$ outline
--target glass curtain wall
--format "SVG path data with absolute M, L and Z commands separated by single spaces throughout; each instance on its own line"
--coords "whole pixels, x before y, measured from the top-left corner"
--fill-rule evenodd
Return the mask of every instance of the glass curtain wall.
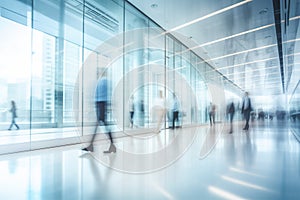
M 281 11 L 286 15 L 282 15 L 282 19 L 284 23 L 282 23 L 282 29 L 283 51 L 283 60 L 285 68 L 284 69 L 285 81 L 287 98 L 287 102 L 288 108 L 287 117 L 290 122 L 291 129 L 295 136 L 300 142 L 300 78 L 300 56 L 299 58 L 300 46 L 299 38 L 300 36 L 299 27 L 300 21 L 299 19 L 293 20 L 287 20 L 283 17 L 289 16 L 287 18 L 291 19 L 299 15 L 299 6 L 291 6 L 297 4 L 297 0 L 292 0 L 287 2 L 283 2 Z
M 77 131 L 73 113 L 73 96 L 76 78 L 82 63 L 83 19 L 83 4 L 77 1 L 76 8 L 74 5 L 75 1 L 56 1 L 38 0 L 33 2 L 32 27 L 32 72 L 31 77 L 32 81 L 31 86 L 31 119 L 30 123 L 31 127 L 31 136 L 32 148 L 46 147 L 44 143 L 41 147 L 34 141 L 47 140 L 56 140 L 60 138 L 63 144 L 63 139 L 69 136 L 74 136 Z M 51 146 L 51 143 L 47 143 Z
M 110 80 L 111 94 L 112 101 L 108 111 L 108 121 L 116 137 L 123 132 L 136 135 L 135 129 L 146 131 L 150 128 L 168 129 L 171 125 L 174 96 L 178 98 L 179 119 L 175 125 L 180 126 L 200 125 L 206 122 L 206 111 L 209 95 L 206 84 L 207 80 L 205 75 L 207 64 L 170 34 L 165 34 L 164 30 L 126 1 L 118 0 L 97 1 L 93 0 L 4 0 L 0 2 L 1 10 L 1 15 L 0 19 L 2 47 L 1 76 L 1 85 L 2 91 L 0 100 L 1 112 L 1 138 L 0 151 L 6 145 L 15 145 L 19 147 L 11 151 L 18 151 L 70 144 L 80 143 L 88 140 L 95 130 L 96 119 L 95 104 L 95 88 L 100 77 L 104 75 Z M 157 128 L 158 117 L 154 114 L 160 98 L 164 99 L 163 106 L 166 110 L 162 124 Z M 14 125 L 10 128 L 12 118 L 11 111 L 12 99 L 16 104 L 18 118 L 13 118 L 18 126 Z M 99 134 L 100 138 L 107 139 L 103 134 Z M 7 153 L 7 149 L 0 152 Z M 103 131 L 100 127 L 98 133 Z
M 1 70 L 0 77 L 1 90 L 0 97 L 1 123 L 0 152 L 9 152 L 14 151 L 6 145 L 10 145 L 19 151 L 27 150 L 31 147 L 29 146 L 30 138 L 31 104 L 32 94 L 33 92 L 31 86 L 34 81 L 32 78 L 31 69 L 31 43 L 32 39 L 31 34 L 31 25 L 32 9 L 30 0 L 22 2 L 18 1 L 1 1 L 1 15 L 0 19 L 1 35 L 1 45 L 0 49 L 1 53 L 1 59 L 0 66 Z M 13 103 L 17 112 L 13 113 Z M 22 134 L 18 134 L 20 130 L 22 130 Z

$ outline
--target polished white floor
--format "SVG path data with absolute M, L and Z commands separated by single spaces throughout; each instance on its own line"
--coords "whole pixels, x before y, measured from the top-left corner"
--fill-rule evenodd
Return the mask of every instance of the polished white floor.
M 27 199 L 68 199 L 72 200 L 83 199 L 173 199 L 300 199 L 300 144 L 289 130 L 287 122 L 269 121 L 252 123 L 248 132 L 242 131 L 242 123 L 234 123 L 234 134 L 228 134 L 228 125 L 220 124 L 213 127 L 205 126 L 162 131 L 158 134 L 150 134 L 137 137 L 127 137 L 116 140 L 117 154 L 106 155 L 101 152 L 108 148 L 108 142 L 97 142 L 94 153 L 87 153 L 80 150 L 85 144 L 14 154 L 0 156 L 0 199 L 16 200 Z

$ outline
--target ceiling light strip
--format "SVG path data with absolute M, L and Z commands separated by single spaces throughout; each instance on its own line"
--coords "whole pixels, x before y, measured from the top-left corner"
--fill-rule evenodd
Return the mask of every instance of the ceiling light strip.
M 185 27 L 201 21 L 213 16 L 217 15 L 224 12 L 232 9 L 247 3 L 251 2 L 253 0 L 247 0 L 240 2 L 224 8 L 209 14 L 196 19 L 181 25 L 171 29 L 170 30 L 165 32 L 165 33 L 169 33 L 175 31 L 176 31 Z
M 211 59 L 199 62 L 196 64 L 201 64 L 205 62 L 221 59 L 228 57 L 235 56 L 240 54 L 247 53 L 254 51 L 260 50 L 273 47 L 277 46 L 277 42 L 276 44 L 273 44 L 260 47 L 255 48 L 242 51 L 234 53 L 221 56 L 220 57 L 212 58 Z M 291 40 L 289 40 L 282 43 L 284 44 L 292 42 L 300 41 L 300 38 L 295 39 Z
M 238 75 L 239 74 L 243 74 L 246 72 L 242 72 L 240 73 L 226 74 L 226 76 Z M 272 72 L 270 73 L 266 73 L 266 74 L 271 75 L 275 74 L 273 75 L 278 74 L 278 72 L 274 73 L 276 72 Z M 257 75 L 255 76 L 250 76 L 253 77 L 258 77 L 261 75 Z M 238 80 L 238 76 L 237 78 L 234 79 Z M 277 65 L 277 67 L 278 67 L 278 66 Z M 256 72 L 257 72 L 257 71 L 256 70 Z M 225 75 L 225 74 L 224 73 L 224 75 Z M 244 78 L 244 77 L 243 76 L 243 78 Z
M 265 70 L 266 71 L 271 69 L 275 69 L 279 67 L 277 66 L 271 66 L 273 67 L 261 68 L 253 69 L 252 72 L 257 72 Z M 227 73 L 225 74 L 227 75 L 238 74 L 242 74 L 246 72 L 243 71 L 241 72 Z M 205 72 L 206 73 L 210 73 L 212 71 L 214 70 L 209 71 Z
M 202 44 L 195 47 L 192 47 L 192 49 L 199 47 L 201 47 L 209 45 L 222 41 L 236 37 L 246 34 L 257 31 L 268 28 L 276 25 L 274 24 L 270 24 L 268 25 L 267 25 L 256 28 L 246 31 L 236 34 L 216 40 Z M 300 18 L 300 16 L 297 16 L 292 18 L 291 17 L 290 21 L 295 20 Z
M 245 65 L 247 65 L 255 63 L 267 61 L 276 59 L 279 57 L 272 57 L 274 58 L 270 58 L 259 60 L 254 61 L 245 63 L 241 63 L 236 65 L 232 65 L 223 67 L 216 68 L 214 68 L 219 70 L 232 68 L 234 67 L 237 67 Z M 300 53 L 295 53 L 291 54 L 285 55 L 285 57 L 295 56 L 300 55 Z M 266 68 L 269 69 L 271 68 Z
M 252 80 L 251 81 L 252 83 L 261 82 L 263 81 L 264 82 L 274 83 L 278 83 L 278 80 L 280 80 L 280 77 L 278 76 L 275 78 L 269 79 L 271 78 L 267 78 L 264 76 L 257 76 L 255 77 L 251 77 Z M 245 80 L 245 79 L 246 78 L 242 77 L 238 79 L 228 79 L 236 82 L 246 81 Z M 275 85 L 280 87 L 280 85 L 277 84 Z M 276 82 L 275 81 L 276 79 Z
M 218 68 L 214 68 L 218 70 L 225 69 L 235 67 L 246 65 L 253 64 L 253 63 L 257 63 L 271 60 L 278 59 L 278 57 L 273 57 L 271 58 L 270 58 L 259 60 L 254 61 L 250 62 L 243 63 L 235 65 L 222 67 Z M 285 55 L 285 57 L 295 56 L 300 54 L 300 52 L 298 53 L 297 53 Z
M 202 47 L 213 44 L 219 42 L 229 39 L 243 35 L 254 32 L 260 30 L 268 28 L 273 26 L 276 24 L 271 24 L 267 25 L 253 29 L 246 31 L 236 34 L 226 37 L 222 38 L 209 42 L 199 45 L 195 47 L 190 48 L 192 49 Z
M 277 45 L 278 44 L 271 44 L 273 45 L 269 45 L 255 48 L 242 51 L 230 54 L 229 54 L 222 56 L 210 59 L 210 61 L 216 60 L 228 57 L 233 56 L 240 54 L 247 53 L 254 51 L 260 50 L 273 47 Z
M 296 16 L 291 18 L 290 17 L 289 21 L 300 19 L 300 16 Z M 283 21 L 284 23 L 284 20 Z
M 251 82 L 254 83 L 266 82 L 266 81 L 273 84 L 274 83 L 278 83 L 278 79 L 280 82 L 280 78 L 278 75 L 275 80 L 275 78 L 271 79 L 267 78 L 264 76 L 258 76 L 256 77 L 251 77 Z M 238 79 L 228 79 L 235 82 L 236 83 L 241 83 L 245 82 L 245 77 L 242 77 Z M 276 87 L 280 87 L 280 85 L 276 84 Z
M 225 69 L 235 67 L 246 65 L 252 64 L 255 63 L 267 61 L 271 60 L 278 59 L 278 57 L 274 57 L 270 58 L 259 60 L 248 62 L 235 65 L 228 66 L 217 68 L 218 70 L 223 69 Z
M 279 67 L 277 66 L 274 67 L 270 68 L 265 69 L 267 68 L 255 69 L 257 70 L 252 70 L 253 73 L 259 73 L 259 71 L 261 71 L 266 70 L 264 72 L 268 73 L 269 72 L 265 72 L 270 69 L 275 69 Z M 244 72 L 240 72 L 228 73 L 224 73 L 224 75 L 228 76 L 232 75 L 236 75 L 243 74 L 246 72 L 242 71 Z
M 236 34 L 216 40 L 209 42 L 199 45 L 192 47 L 189 49 L 191 50 L 202 47 L 213 44 L 219 42 L 236 37 L 250 33 L 264 29 L 274 26 L 276 25 L 274 24 L 271 24 L 267 25 L 253 29 L 246 31 Z M 295 16 L 297 17 L 290 18 L 290 21 L 298 19 L 300 19 L 300 16 Z

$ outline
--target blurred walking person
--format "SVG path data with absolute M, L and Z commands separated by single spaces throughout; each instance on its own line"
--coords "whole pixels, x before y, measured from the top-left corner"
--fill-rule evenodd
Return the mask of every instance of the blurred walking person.
M 134 124 L 134 115 L 135 111 L 134 98 L 135 97 L 131 96 L 129 102 L 129 107 L 130 121 L 130 127 L 133 128 Z
M 11 130 L 14 124 L 16 126 L 17 130 L 19 130 L 19 126 L 16 124 L 16 120 L 15 120 L 17 117 L 16 109 L 17 111 L 16 105 L 14 100 L 12 100 L 11 103 L 11 109 L 9 111 L 11 112 L 12 116 L 12 118 L 10 126 L 8 129 L 9 130 Z
M 233 130 L 233 126 L 232 122 L 233 124 L 233 119 L 235 111 L 235 108 L 233 100 L 228 106 L 228 110 L 227 112 L 229 116 L 230 124 L 230 129 L 229 134 L 232 134 Z
M 156 133 L 160 133 L 161 126 L 166 113 L 165 104 L 165 100 L 163 95 L 163 91 L 161 89 L 159 92 L 159 96 L 155 101 L 154 105 L 155 119 L 157 119 L 157 126 L 155 131 Z
M 172 113 L 172 125 L 171 129 L 173 129 L 177 126 L 175 126 L 175 121 L 177 121 L 178 123 L 179 119 L 179 102 L 177 96 L 176 97 L 175 93 L 173 93 L 173 100 L 171 109 Z
M 215 105 L 211 103 L 210 104 L 209 111 L 209 115 L 210 125 L 211 127 L 214 123 L 215 125 L 215 119 L 216 109 L 216 105 Z
M 246 92 L 245 93 L 243 100 L 241 112 L 244 116 L 244 118 L 246 122 L 245 126 L 244 126 L 243 130 L 246 130 L 246 132 L 249 128 L 249 124 L 250 114 L 252 110 L 251 99 L 249 98 L 249 94 L 250 93 Z
M 109 104 L 110 98 L 110 84 L 106 76 L 106 72 L 104 72 L 103 76 L 100 78 L 97 84 L 95 98 L 97 121 L 94 133 L 91 141 L 89 146 L 81 150 L 88 151 L 94 152 L 93 144 L 96 136 L 98 126 L 100 125 L 104 125 L 105 127 L 105 131 L 108 135 L 110 140 L 110 146 L 108 150 L 103 152 L 104 153 L 114 153 L 116 152 L 116 148 L 114 144 L 112 136 L 111 131 L 108 127 L 107 114 L 107 109 Z

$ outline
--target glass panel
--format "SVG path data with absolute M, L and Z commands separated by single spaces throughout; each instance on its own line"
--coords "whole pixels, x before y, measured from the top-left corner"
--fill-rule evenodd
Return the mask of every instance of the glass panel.
M 96 109 L 96 88 L 101 79 L 105 77 L 107 81 L 107 94 L 109 97 L 109 103 L 107 107 L 106 121 L 110 130 L 114 132 L 120 130 L 112 109 L 114 99 L 110 99 L 114 96 L 114 90 L 118 84 L 123 74 L 123 61 L 118 59 L 122 57 L 123 49 L 123 35 L 119 33 L 123 32 L 123 9 L 120 3 L 112 1 L 106 1 L 96 2 L 92 0 L 85 1 L 84 36 L 84 62 L 81 73 L 83 82 L 79 81 L 79 91 L 78 95 L 79 101 L 79 108 L 81 111 L 83 118 L 83 135 L 87 135 L 95 133 L 102 133 L 108 130 L 101 126 L 97 126 Z M 106 138 L 104 134 L 101 134 L 97 139 Z M 122 94 L 118 94 L 118 97 L 122 98 Z M 82 103 L 82 109 L 80 106 Z
M 124 128 L 128 133 L 131 128 L 144 128 L 149 127 L 149 87 L 145 86 L 145 81 L 149 79 L 149 73 L 146 72 L 150 69 L 148 65 L 150 57 L 150 51 L 148 48 L 148 19 L 143 15 L 139 12 L 134 9 L 133 7 L 126 3 L 125 6 L 125 23 L 125 47 L 124 51 L 125 53 L 124 57 L 125 61 L 124 65 L 125 69 L 124 74 L 124 86 L 125 84 L 124 99 Z M 133 44 L 128 47 L 126 44 Z
M 291 127 L 294 133 L 298 139 L 299 141 L 300 139 L 300 81 L 299 81 L 294 92 L 291 97 L 289 107 L 289 115 L 291 122 Z
M 73 110 L 74 105 L 73 98 L 76 81 L 82 61 L 82 23 L 83 16 L 81 12 L 84 6 L 78 1 L 55 1 L 37 0 L 33 2 L 34 11 L 33 14 L 33 35 L 32 46 L 33 50 L 32 61 L 32 106 L 31 111 L 32 115 L 31 119 L 32 135 L 32 148 L 38 148 L 61 144 L 56 141 L 40 144 L 34 141 L 70 138 L 75 138 L 72 140 L 58 140 L 64 144 L 78 142 L 79 133 L 76 127 L 75 116 Z
M 23 3 L 19 1 L 12 0 L 0 1 L 1 11 L 0 24 L 1 48 L 0 46 L 1 55 L 0 70 L 1 68 L 0 79 L 0 85 L 1 89 L 0 98 L 1 129 L 0 134 L 0 154 L 18 151 L 28 150 L 30 147 L 30 110 L 31 88 L 31 19 L 31 14 L 30 1 Z M 8 149 L 7 145 L 10 145 Z
M 172 94 L 173 95 L 168 95 L 167 104 L 168 109 L 167 114 L 167 128 L 173 128 L 173 124 L 174 110 L 173 112 L 174 107 L 173 100 L 173 96 L 178 98 L 178 94 L 175 93 L 175 73 L 176 73 L 174 69 L 174 56 L 175 58 L 174 51 L 174 39 L 169 36 L 167 36 L 166 39 L 166 65 L 167 69 L 166 78 L 166 86 L 168 89 Z M 180 126 L 180 117 L 175 123 L 174 121 L 174 126 Z M 180 99 L 179 102 L 177 103 L 180 103 Z M 177 109 L 180 110 L 180 108 Z

